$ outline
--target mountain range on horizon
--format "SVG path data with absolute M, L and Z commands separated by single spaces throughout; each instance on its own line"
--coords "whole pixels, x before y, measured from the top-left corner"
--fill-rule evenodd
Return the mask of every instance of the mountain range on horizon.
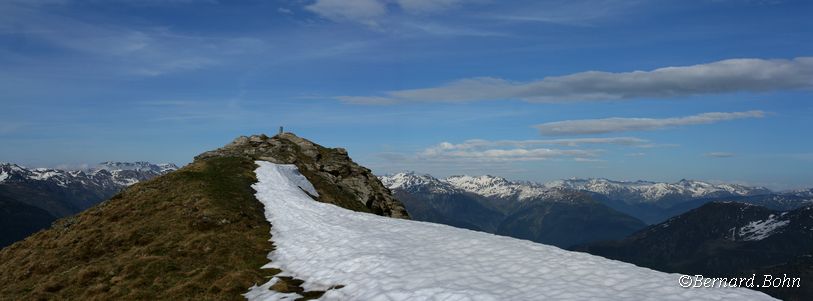
M 56 219 L 75 214 L 113 196 L 126 187 L 178 169 L 176 165 L 170 163 L 156 164 L 145 162 L 103 162 L 92 168 L 69 170 L 49 168 L 35 168 L 31 169 L 11 163 L 0 163 L 0 247 L 7 245 L 41 229 L 47 228 Z
M 512 180 L 504 177 L 488 174 L 457 174 L 445 177 L 436 177 L 430 174 L 409 170 L 380 175 L 381 178 L 389 178 L 401 175 L 408 175 L 429 176 L 447 182 L 459 179 L 469 182 L 476 182 L 502 181 L 519 185 L 525 185 L 529 187 L 550 188 L 562 187 L 588 191 L 610 195 L 638 191 L 638 195 L 631 194 L 637 200 L 642 202 L 649 201 L 656 201 L 674 194 L 698 198 L 730 195 L 745 196 L 767 194 L 779 194 L 803 196 L 813 196 L 813 188 L 781 190 L 774 190 L 763 186 L 690 179 L 683 179 L 672 182 L 665 182 L 646 180 L 617 180 L 599 177 L 593 178 L 584 178 L 576 177 L 540 182 L 528 180 Z
M 695 180 L 682 180 L 672 183 L 645 181 L 626 182 L 599 178 L 558 180 L 545 183 L 537 183 L 529 181 L 512 181 L 501 177 L 489 175 L 472 176 L 466 175 L 457 175 L 439 179 L 427 174 L 412 172 L 401 172 L 380 177 L 386 186 L 394 190 L 431 192 L 436 194 L 453 193 L 453 188 L 477 194 L 488 198 L 509 199 L 520 201 L 542 198 L 557 199 L 550 195 L 560 191 L 578 191 L 588 194 L 593 199 L 609 207 L 637 218 L 649 224 L 654 224 L 714 200 L 726 200 L 757 204 L 777 210 L 789 210 L 813 203 L 813 189 L 782 192 L 775 192 L 764 187 L 754 187 L 736 184 L 716 184 Z
M 586 193 L 571 189 L 542 187 L 509 181 L 502 178 L 457 176 L 441 180 L 427 175 L 419 175 L 412 173 L 401 173 L 396 175 L 379 177 L 381 180 L 406 207 L 413 219 L 444 224 L 523 239 L 563 247 L 594 241 L 620 238 L 644 227 L 644 223 L 636 218 L 617 211 L 596 201 Z

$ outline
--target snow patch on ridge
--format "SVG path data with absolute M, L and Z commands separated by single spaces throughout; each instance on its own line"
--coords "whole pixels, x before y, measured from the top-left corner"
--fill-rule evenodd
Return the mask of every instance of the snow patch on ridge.
M 437 224 L 390 218 L 347 210 L 333 205 L 314 201 L 303 190 L 316 193 L 294 166 L 257 161 L 258 167 L 255 171 L 259 182 L 251 186 L 257 191 L 256 198 L 265 205 L 265 216 L 272 225 L 271 232 L 276 249 L 268 255 L 271 262 L 264 268 L 280 268 L 287 275 L 304 280 L 303 288 L 307 290 L 325 290 L 340 284 L 345 287 L 328 290 L 320 299 L 327 300 L 638 300 L 774 300 L 763 293 L 740 288 L 719 288 L 685 289 L 678 285 L 679 274 L 668 274 L 583 253 L 567 251 L 547 245 Z M 277 281 L 273 279 L 268 283 L 253 287 L 244 295 L 250 300 L 290 300 L 299 296 L 292 294 L 281 294 L 267 289 Z
M 787 220 L 779 220 L 776 215 L 771 214 L 767 220 L 753 221 L 741 228 L 739 235 L 743 240 L 750 241 L 762 240 L 774 234 L 778 230 L 788 225 L 791 222 Z

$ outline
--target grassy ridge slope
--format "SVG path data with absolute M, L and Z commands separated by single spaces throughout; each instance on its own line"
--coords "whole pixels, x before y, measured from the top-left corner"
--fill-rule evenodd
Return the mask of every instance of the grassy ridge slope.
M 82 300 L 186 299 L 219 300 L 239 300 L 251 285 L 265 282 L 275 271 L 258 269 L 268 261 L 266 255 L 274 246 L 268 241 L 270 226 L 264 217 L 262 205 L 255 199 L 250 185 L 255 182 L 253 161 L 244 158 L 220 157 L 195 162 L 180 170 L 133 186 L 115 197 L 75 216 L 57 221 L 52 228 L 35 234 L 27 239 L 0 250 L 0 299 L 9 300 L 63 299 Z

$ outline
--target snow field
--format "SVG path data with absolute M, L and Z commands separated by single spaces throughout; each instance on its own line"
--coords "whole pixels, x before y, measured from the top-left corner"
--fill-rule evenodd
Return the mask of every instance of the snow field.
M 328 290 L 321 300 L 630 300 L 774 300 L 763 293 L 740 288 L 683 288 L 678 285 L 679 274 L 667 274 L 583 253 L 567 251 L 554 247 L 517 239 L 429 223 L 397 219 L 356 212 L 312 200 L 303 190 L 315 195 L 316 191 L 294 165 L 282 165 L 257 160 L 259 167 L 256 171 L 258 182 L 254 186 L 257 198 L 265 205 L 265 214 L 272 226 L 271 233 L 276 249 L 267 256 L 271 261 L 265 268 L 280 268 L 287 275 L 304 280 L 305 290 L 324 290 L 339 284 L 344 288 Z M 250 300 L 291 300 L 299 296 L 293 294 L 281 294 L 267 289 L 277 281 L 273 279 L 268 283 L 253 287 L 244 295 Z

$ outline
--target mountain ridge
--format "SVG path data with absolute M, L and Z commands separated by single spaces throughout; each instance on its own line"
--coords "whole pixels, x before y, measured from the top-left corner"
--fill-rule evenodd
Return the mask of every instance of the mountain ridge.
M 703 181 L 683 179 L 673 183 L 646 181 L 617 181 L 600 178 L 590 178 L 584 179 L 576 178 L 540 183 L 528 181 L 513 181 L 501 177 L 489 175 L 472 176 L 468 175 L 455 175 L 444 178 L 440 178 L 436 181 L 449 184 L 453 187 L 496 199 L 524 201 L 538 199 L 556 199 L 556 195 L 569 190 L 580 191 L 591 194 L 593 200 L 600 202 L 614 209 L 642 220 L 649 224 L 659 223 L 668 218 L 680 214 L 714 200 L 731 200 L 762 205 L 775 209 L 788 210 L 813 203 L 813 193 L 808 190 L 781 192 L 775 192 L 763 187 L 754 187 L 735 184 L 715 184 Z M 392 177 L 417 173 L 413 172 L 402 172 L 381 176 L 382 181 L 390 183 Z M 402 183 L 407 186 L 398 185 L 391 187 L 409 190 L 409 183 Z
M 381 177 L 382 181 L 405 205 L 415 219 L 439 223 L 544 243 L 564 247 L 595 240 L 621 238 L 645 226 L 640 220 L 617 211 L 593 199 L 591 195 L 581 191 L 558 187 L 546 187 L 532 183 L 510 181 L 503 178 L 491 176 L 454 176 L 444 179 L 438 179 L 429 175 L 410 172 L 404 172 Z
M 113 196 L 124 188 L 177 169 L 174 164 L 153 164 L 146 162 L 105 162 L 96 167 L 76 170 L 70 170 L 47 168 L 28 168 L 12 163 L 0 163 L 0 215 L 0 219 L 10 223 L 7 227 L 0 227 L 0 248 L 48 226 L 55 219 L 74 214 Z M 27 215 L 31 218 L 21 218 Z
M 809 266 L 813 248 L 813 205 L 783 212 L 756 205 L 730 201 L 718 201 L 708 203 L 656 225 L 651 226 L 618 240 L 590 243 L 572 247 L 571 249 L 626 262 L 666 272 L 694 275 L 699 274 L 708 277 L 737 277 L 768 274 L 779 275 L 786 274 L 791 277 L 802 277 L 802 282 L 809 281 L 813 275 L 805 266 Z M 787 300 L 808 300 L 813 294 L 813 289 L 803 284 L 802 288 L 788 289 L 755 288 Z
M 289 133 L 270 137 L 264 135 L 244 136 L 221 148 L 203 153 L 181 169 L 135 184 L 115 196 L 76 215 L 58 220 L 52 227 L 0 250 L 0 299 L 24 300 L 35 299 L 73 299 L 78 300 L 111 299 L 166 300 L 171 299 L 242 300 L 251 286 L 267 282 L 273 275 L 281 279 L 268 289 L 281 293 L 297 293 L 305 299 L 317 298 L 325 292 L 307 290 L 301 286 L 302 281 L 286 275 L 279 269 L 262 269 L 268 262 L 268 255 L 274 248 L 270 225 L 252 187 L 257 181 L 255 160 L 271 161 L 298 166 L 319 193 L 314 200 L 339 206 L 350 210 L 407 219 L 407 214 L 403 207 L 369 171 L 353 162 L 343 149 L 323 147 Z

